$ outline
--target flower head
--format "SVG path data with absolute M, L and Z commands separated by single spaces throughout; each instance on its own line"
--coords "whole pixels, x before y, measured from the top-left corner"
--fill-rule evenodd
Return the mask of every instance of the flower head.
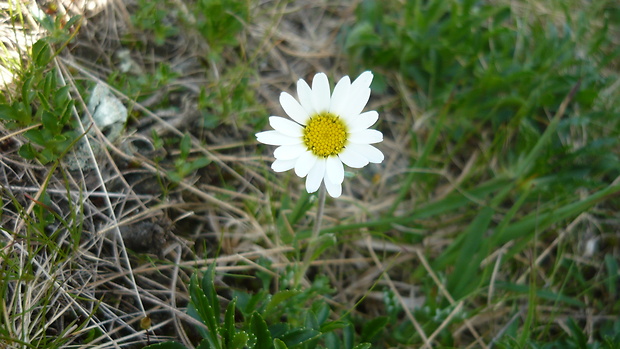
M 280 94 L 280 102 L 284 110 L 292 120 L 277 116 L 270 116 L 269 121 L 274 130 L 256 133 L 257 140 L 261 143 L 280 146 L 274 150 L 275 160 L 271 166 L 274 171 L 281 172 L 293 169 L 299 177 L 306 177 L 306 190 L 310 193 L 317 191 L 323 181 L 330 196 L 335 198 L 341 195 L 344 176 L 344 164 L 353 168 L 361 168 L 370 163 L 381 163 L 384 158 L 383 152 L 371 145 L 383 141 L 383 134 L 379 131 L 370 128 L 378 119 L 378 113 L 374 111 L 362 112 L 370 97 L 370 86 L 373 76 L 371 72 L 365 71 L 352 83 L 347 75 L 336 84 L 332 94 L 327 76 L 323 73 L 315 74 L 312 83 L 312 88 L 301 78 L 297 84 L 297 93 L 299 101 L 285 91 Z

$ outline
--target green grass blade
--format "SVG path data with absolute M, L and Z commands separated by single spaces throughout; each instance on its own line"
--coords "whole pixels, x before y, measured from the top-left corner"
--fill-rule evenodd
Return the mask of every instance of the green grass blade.
M 488 247 L 484 237 L 488 230 L 493 215 L 495 211 L 489 207 L 484 207 L 463 234 L 462 244 L 458 240 L 458 256 L 455 263 L 454 270 L 451 274 L 447 283 L 447 287 L 454 299 L 459 299 L 470 293 L 480 281 L 481 274 L 479 270 L 480 263 L 487 255 Z M 445 252 L 454 251 L 454 249 L 450 249 Z

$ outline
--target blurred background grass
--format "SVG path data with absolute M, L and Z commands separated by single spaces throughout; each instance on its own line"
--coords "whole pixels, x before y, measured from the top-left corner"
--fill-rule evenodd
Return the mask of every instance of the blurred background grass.
M 149 216 L 170 235 L 147 248 L 129 246 L 134 266 L 183 266 L 156 276 L 157 285 L 139 278 L 149 272 L 139 269 L 135 288 L 148 305 L 141 312 L 130 297 L 116 295 L 117 283 L 92 283 L 83 293 L 102 294 L 102 309 L 91 309 L 98 319 L 109 318 L 104 306 L 109 304 L 129 319 L 146 312 L 159 324 L 187 312 L 209 326 L 218 324 L 221 312 L 201 313 L 200 296 L 217 303 L 215 292 L 227 300 L 236 299 L 238 331 L 260 334 L 263 320 L 271 335 L 291 347 L 353 348 L 355 343 L 367 342 L 373 347 L 620 348 L 619 248 L 619 76 L 620 6 L 615 0 L 585 1 L 364 0 L 358 1 L 141 1 L 116 4 L 86 4 L 78 11 L 59 2 L 44 3 L 39 14 L 7 5 L 6 22 L 10 33 L 26 32 L 48 38 L 30 48 L 30 59 L 16 60 L 7 54 L 3 66 L 15 73 L 15 83 L 5 83 L 0 116 L 4 121 L 3 144 L 3 260 L 12 261 L 10 235 L 19 236 L 19 217 L 30 216 L 30 256 L 44 255 L 40 245 L 63 251 L 90 251 L 105 260 L 116 253 L 114 239 L 93 233 L 110 224 L 93 212 L 107 212 L 100 199 L 76 208 L 68 197 L 50 195 L 44 187 L 41 200 L 56 212 L 26 209 L 32 201 L 23 190 L 44 178 L 66 192 L 89 175 L 68 171 L 61 165 L 80 135 L 71 112 L 84 113 L 84 102 L 68 100 L 68 92 L 87 98 L 96 81 L 106 82 L 131 109 L 125 132 L 130 143 L 139 137 L 148 150 L 110 150 L 108 171 L 102 170 L 105 185 L 135 199 L 117 200 L 109 206 L 121 220 Z M 315 196 L 304 193 L 302 181 L 290 173 L 276 174 L 270 171 L 270 149 L 256 144 L 252 134 L 266 128 L 268 115 L 284 115 L 276 99 L 280 91 L 294 91 L 294 81 L 324 70 L 333 80 L 349 73 L 353 78 L 366 69 L 375 74 L 369 108 L 379 111 L 385 163 L 347 174 L 342 200 L 328 200 L 320 255 L 303 289 L 289 289 L 295 266 L 313 223 Z M 66 323 L 80 324 L 71 340 L 75 346 L 97 343 L 122 344 L 125 333 L 138 333 L 122 321 L 111 335 L 64 309 L 44 310 L 55 320 L 40 325 L 63 333 Z M 152 335 L 176 338 L 189 347 L 210 334 L 186 325 L 154 328 Z M 217 282 L 207 273 L 201 287 L 189 284 L 193 264 L 220 256 Z M 5 272 L 4 300 L 13 305 L 23 274 L 38 274 L 36 270 Z M 18 307 L 8 306 L 1 333 L 5 339 L 20 335 L 8 323 L 22 314 Z M 64 265 L 69 260 L 96 275 L 100 270 L 64 252 L 48 264 Z M 161 309 L 156 301 L 173 281 L 178 292 L 164 299 L 176 310 Z M 61 347 L 69 342 L 51 340 L 34 326 L 41 347 Z M 58 236 L 72 237 L 83 244 L 63 244 L 46 238 L 50 229 Z M 5 52 L 20 45 L 7 39 L 3 45 Z M 83 15 L 72 23 L 64 13 Z M 257 253 L 247 258 L 225 259 L 247 253 Z M 27 57 L 28 45 L 15 51 Z M 75 210 L 87 212 L 82 223 Z M 45 128 L 20 133 L 39 124 Z

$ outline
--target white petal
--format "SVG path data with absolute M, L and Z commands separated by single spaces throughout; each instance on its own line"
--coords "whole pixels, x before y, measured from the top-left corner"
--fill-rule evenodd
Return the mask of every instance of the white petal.
M 271 165 L 272 169 L 276 172 L 282 172 L 287 171 L 295 167 L 295 160 L 283 160 L 277 159 Z
M 280 95 L 280 102 L 284 110 L 288 116 L 301 125 L 305 125 L 307 120 L 309 117 L 308 113 L 305 110 L 294 97 L 289 94 L 283 91 Z
M 365 129 L 349 133 L 348 139 L 351 143 L 362 144 L 369 144 L 378 143 L 383 141 L 383 136 L 381 132 L 377 130 L 371 129 Z
M 299 156 L 295 165 L 295 173 L 300 177 L 305 177 L 311 170 L 317 161 L 317 157 L 309 151 L 306 151 Z
M 302 135 L 303 127 L 300 125 L 288 119 L 282 117 L 274 116 L 270 116 L 269 121 L 270 125 L 277 131 L 283 134 L 294 137 L 301 137 Z
M 341 114 L 346 118 L 351 118 L 357 115 L 359 115 L 367 103 L 369 99 L 370 95 L 370 85 L 372 81 L 373 77 L 372 73 L 370 71 L 366 71 L 359 76 L 351 85 L 348 100 L 347 106 L 346 110 Z
M 358 88 L 360 89 L 369 88 L 372 82 L 373 78 L 373 74 L 369 71 L 365 71 L 353 81 L 352 86 L 352 91 Z
M 351 144 L 346 146 L 343 152 L 338 155 L 341 161 L 348 166 L 354 168 L 361 168 L 365 166 L 369 163 L 368 159 L 364 156 L 360 155 L 359 153 L 355 151 L 355 145 Z
M 289 160 L 296 159 L 300 156 L 306 151 L 306 147 L 302 144 L 296 144 L 294 145 L 284 145 L 279 147 L 275 149 L 274 154 L 274 158 L 282 160 Z
M 359 115 L 362 111 L 366 105 L 370 97 L 371 90 L 368 88 L 362 90 L 358 90 L 354 92 L 352 87 L 352 91 L 349 96 L 348 102 L 346 106 L 340 115 L 347 119 L 353 119 Z
M 332 183 L 337 184 L 341 184 L 344 179 L 344 168 L 342 163 L 340 159 L 336 156 L 331 156 L 326 159 L 326 176 Z
M 312 100 L 315 111 L 317 113 L 325 112 L 329 110 L 330 104 L 330 89 L 329 82 L 327 76 L 323 73 L 319 73 L 314 76 L 312 83 Z
M 375 147 L 371 145 L 367 144 L 351 144 L 348 146 L 352 146 L 352 150 L 360 155 L 365 157 L 369 162 L 374 163 L 380 163 L 384 160 L 384 156 L 382 152 Z
M 370 111 L 360 114 L 357 116 L 347 120 L 350 132 L 354 132 L 369 128 L 371 126 L 378 120 L 378 113 L 375 111 Z
M 329 111 L 336 115 L 341 115 L 343 111 L 345 111 L 347 106 L 349 94 L 351 83 L 349 77 L 345 76 L 337 83 L 334 89 L 331 100 Z
M 257 140 L 262 143 L 270 145 L 286 145 L 301 144 L 303 140 L 299 137 L 291 137 L 283 134 L 277 131 L 271 130 L 273 131 L 267 131 L 261 132 L 256 134 Z
M 315 111 L 312 101 L 312 91 L 308 84 L 303 79 L 299 79 L 297 83 L 297 93 L 300 103 L 308 115 L 314 115 Z
M 320 185 L 323 180 L 325 173 L 325 159 L 318 159 L 308 174 L 306 180 L 306 189 L 308 193 L 312 193 L 317 191 L 319 189 Z
M 330 196 L 334 198 L 338 198 L 342 193 L 342 188 L 341 183 L 334 183 L 330 180 L 328 176 L 326 176 L 324 182 L 327 189 L 327 191 Z
M 369 161 L 373 163 L 381 163 L 384 159 L 384 155 L 380 150 L 375 147 L 371 145 L 365 145 L 366 149 L 365 153 Z

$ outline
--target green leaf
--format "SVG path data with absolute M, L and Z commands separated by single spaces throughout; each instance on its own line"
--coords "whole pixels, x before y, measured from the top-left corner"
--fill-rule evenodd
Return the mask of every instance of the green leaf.
M 315 312 L 311 310 L 307 312 L 305 319 L 305 327 L 308 329 L 312 329 L 316 330 L 320 328 L 320 326 L 318 322 Z
M 576 324 L 572 318 L 569 318 L 566 323 L 567 327 L 568 327 L 571 335 L 571 342 L 573 342 L 577 348 L 588 348 L 588 335 L 586 335 L 580 326 Z
M 317 319 L 318 324 L 322 325 L 326 322 L 329 317 L 331 310 L 329 306 L 325 303 L 321 302 L 315 305 L 316 310 L 315 314 Z
M 325 348 L 334 349 L 339 349 L 343 346 L 338 336 L 333 332 L 327 332 L 329 333 L 324 333 L 324 334 L 321 338 L 325 347 Z
M 162 139 L 159 135 L 157 131 L 154 129 L 152 129 L 151 132 L 151 136 L 154 149 L 159 149 L 163 148 L 164 143 Z
M 185 160 L 188 156 L 191 150 L 191 140 L 190 135 L 186 133 L 181 140 L 180 145 L 180 157 Z
M 49 133 L 44 129 L 33 129 L 24 133 L 24 137 L 36 144 L 41 145 L 43 146 L 47 144 Z
M 172 171 L 167 171 L 166 174 L 168 178 L 172 181 L 176 183 L 180 183 L 183 179 L 183 177 L 176 172 Z
M 52 56 L 52 52 L 50 47 L 48 43 L 43 39 L 39 39 L 32 47 L 32 52 L 33 62 L 39 67 L 46 67 L 50 61 Z
M 367 349 L 371 348 L 371 344 L 369 343 L 361 343 L 357 345 L 352 349 Z
M 48 15 L 46 15 L 42 18 L 37 18 L 37 20 L 41 25 L 44 28 L 49 32 L 53 32 L 55 28 L 53 19 Z
M 253 349 L 272 349 L 274 344 L 266 323 L 262 317 L 258 312 L 253 312 L 250 323 L 250 328 L 252 332 L 256 338 L 256 343 Z
M 304 217 L 309 210 L 314 206 L 314 201 L 311 200 L 312 197 L 313 196 L 305 191 L 302 191 L 300 196 L 291 212 L 288 216 L 288 221 L 291 225 L 295 225 L 300 219 Z
M 223 327 L 221 327 L 220 331 L 223 341 L 227 345 L 225 346 L 230 346 L 234 338 L 235 332 L 235 318 L 234 320 L 235 312 L 235 307 L 236 301 L 234 298 L 228 305 L 226 310 Z
M 380 316 L 382 317 L 377 317 L 367 322 L 363 325 L 361 335 L 363 341 L 371 341 L 379 332 L 383 331 L 389 320 L 389 318 L 384 316 Z
M 22 87 L 22 102 L 24 106 L 28 106 L 29 107 L 23 109 L 30 111 L 31 110 L 30 105 L 32 102 L 36 94 L 37 89 L 34 88 L 34 76 L 31 75 L 24 80 Z
M 66 28 L 70 28 L 79 20 L 81 20 L 82 16 L 78 15 L 76 15 L 72 17 L 65 23 L 64 27 Z
M 57 134 L 61 131 L 57 116 L 54 114 L 50 112 L 46 111 L 44 111 L 41 116 L 41 120 L 44 128 L 48 130 L 53 134 Z
M 248 319 L 252 316 L 253 312 L 256 311 L 262 312 L 262 309 L 264 309 L 265 304 L 270 297 L 270 295 L 266 290 L 262 290 L 252 295 L 245 293 L 238 292 L 234 295 L 238 298 L 238 302 L 239 308 Z
M 561 293 L 557 293 L 550 290 L 543 289 L 539 289 L 535 291 L 536 297 L 554 302 L 561 302 L 570 305 L 578 307 L 583 307 L 586 305 L 579 300 L 572 297 L 567 296 Z M 523 285 L 507 282 L 502 282 L 498 281 L 496 284 L 497 287 L 522 294 L 529 294 L 531 290 L 535 286 Z
M 314 260 L 318 259 L 326 249 L 336 245 L 337 240 L 334 234 L 326 233 L 321 235 L 315 240 L 310 243 L 317 245 L 316 246 L 311 258 Z
M 17 121 L 18 121 L 23 125 L 30 125 L 32 121 L 32 108 L 30 104 L 26 104 L 23 102 L 17 102 L 13 107 L 13 108 L 16 113 L 17 117 Z
M 333 331 L 339 329 L 345 328 L 350 325 L 350 322 L 346 321 L 337 320 L 335 321 L 331 321 L 324 324 L 320 327 L 320 331 L 324 333 Z
M 54 69 L 45 75 L 45 77 L 42 82 L 39 82 L 38 87 L 43 87 L 38 90 L 42 90 L 42 94 L 45 96 L 51 96 L 56 88 L 56 70 Z
M 30 160 L 35 159 L 38 153 L 33 147 L 32 144 L 28 143 L 21 146 L 18 152 L 21 157 L 25 159 Z
M 616 296 L 618 293 L 617 287 L 618 283 L 618 261 L 614 256 L 610 254 L 605 254 L 605 264 L 608 276 L 605 281 L 608 291 L 610 294 L 612 299 L 616 299 Z
M 58 111 L 59 117 L 59 121 L 60 125 L 64 127 L 70 123 L 72 115 L 72 109 L 74 105 L 74 101 L 72 100 L 68 100 L 66 104 L 62 105 L 59 106 Z
M 215 262 L 209 266 L 209 268 L 205 273 L 202 280 L 202 288 L 203 290 L 219 319 L 220 310 L 219 301 L 215 288 Z
M 59 107 L 62 107 L 67 105 L 71 100 L 69 92 L 70 92 L 70 87 L 68 86 L 64 86 L 57 89 L 54 93 L 54 104 Z
M 43 148 L 39 154 L 38 159 L 40 163 L 44 164 L 44 165 L 57 159 L 57 157 L 51 148 Z
M 456 300 L 465 296 L 474 289 L 479 281 L 481 275 L 480 270 L 480 263 L 486 256 L 486 248 L 483 248 L 484 244 L 484 237 L 489 227 L 493 215 L 495 211 L 489 207 L 484 207 L 479 213 L 463 234 L 461 239 L 456 240 L 453 244 L 458 244 L 458 256 L 455 264 L 455 268 L 450 277 L 447 285 L 450 292 Z M 451 252 L 455 250 L 451 248 L 445 252 Z
M 545 212 L 534 211 L 523 217 L 518 221 L 505 228 L 503 234 L 496 244 L 503 244 L 512 239 L 523 238 L 526 240 L 533 238 L 535 231 L 541 232 L 556 223 L 568 218 L 577 216 L 597 203 L 606 199 L 609 195 L 613 195 L 620 192 L 620 185 L 613 184 L 581 199 L 558 208 L 555 207 Z M 511 249 L 507 256 L 512 256 L 515 252 Z
M 228 347 L 227 349 L 243 349 L 248 344 L 249 338 L 248 334 L 244 331 L 240 331 L 235 334 L 232 341 Z
M 45 111 L 52 111 L 53 109 L 53 108 L 49 102 L 41 92 L 37 91 L 36 94 L 36 95 L 41 103 L 41 108 Z
M 189 286 L 191 304 L 194 308 L 199 316 L 201 321 L 208 327 L 208 335 L 206 338 L 211 346 L 217 349 L 221 348 L 220 340 L 218 336 L 219 322 L 219 301 L 216 306 L 212 305 L 211 300 L 212 298 L 207 295 L 208 291 L 201 289 L 198 283 L 196 274 L 193 274 L 190 283 L 190 288 Z
M 349 323 L 346 327 L 343 328 L 343 334 L 344 348 L 347 349 L 353 349 L 354 337 L 354 329 L 353 325 Z
M 210 340 L 206 339 L 203 339 L 196 348 L 197 349 L 211 349 Z
M 362 46 L 380 46 L 382 43 L 382 41 L 375 31 L 371 23 L 367 22 L 363 22 L 358 24 L 352 29 L 347 38 L 345 46 L 347 50 Z
M 0 107 L 0 119 L 2 120 L 15 121 L 19 121 L 20 117 L 19 113 L 18 113 L 10 106 L 5 104 L 1 104 Z
M 322 333 L 316 330 L 310 329 L 298 328 L 300 329 L 295 329 L 288 332 L 279 338 L 284 342 L 285 342 L 288 347 L 294 347 L 306 343 L 310 341 L 318 338 Z
M 281 303 L 300 293 L 299 291 L 291 290 L 282 290 L 273 295 L 271 299 L 267 305 L 264 311 L 264 313 L 270 313 L 276 307 Z
M 205 157 L 200 157 L 190 163 L 190 165 L 188 169 L 188 174 L 194 171 L 204 167 L 211 163 L 211 160 Z
M 269 326 L 269 330 L 272 337 L 273 338 L 279 338 L 281 337 L 289 331 L 290 331 L 291 325 L 287 322 L 279 322 Z M 293 319 L 289 319 L 289 321 L 291 320 Z
M 283 243 L 288 244 L 292 244 L 295 239 L 302 239 L 303 237 L 297 235 L 290 231 L 290 226 L 294 226 L 299 220 L 303 218 L 306 214 L 314 205 L 314 201 L 310 199 L 314 196 L 305 191 L 301 191 L 299 198 L 294 201 L 295 206 L 291 207 L 292 204 L 290 195 L 286 194 L 281 197 L 282 208 L 278 216 L 278 229 Z
M 276 338 L 275 340 L 274 338 L 274 348 L 277 349 L 288 349 L 287 345 L 281 340 Z

